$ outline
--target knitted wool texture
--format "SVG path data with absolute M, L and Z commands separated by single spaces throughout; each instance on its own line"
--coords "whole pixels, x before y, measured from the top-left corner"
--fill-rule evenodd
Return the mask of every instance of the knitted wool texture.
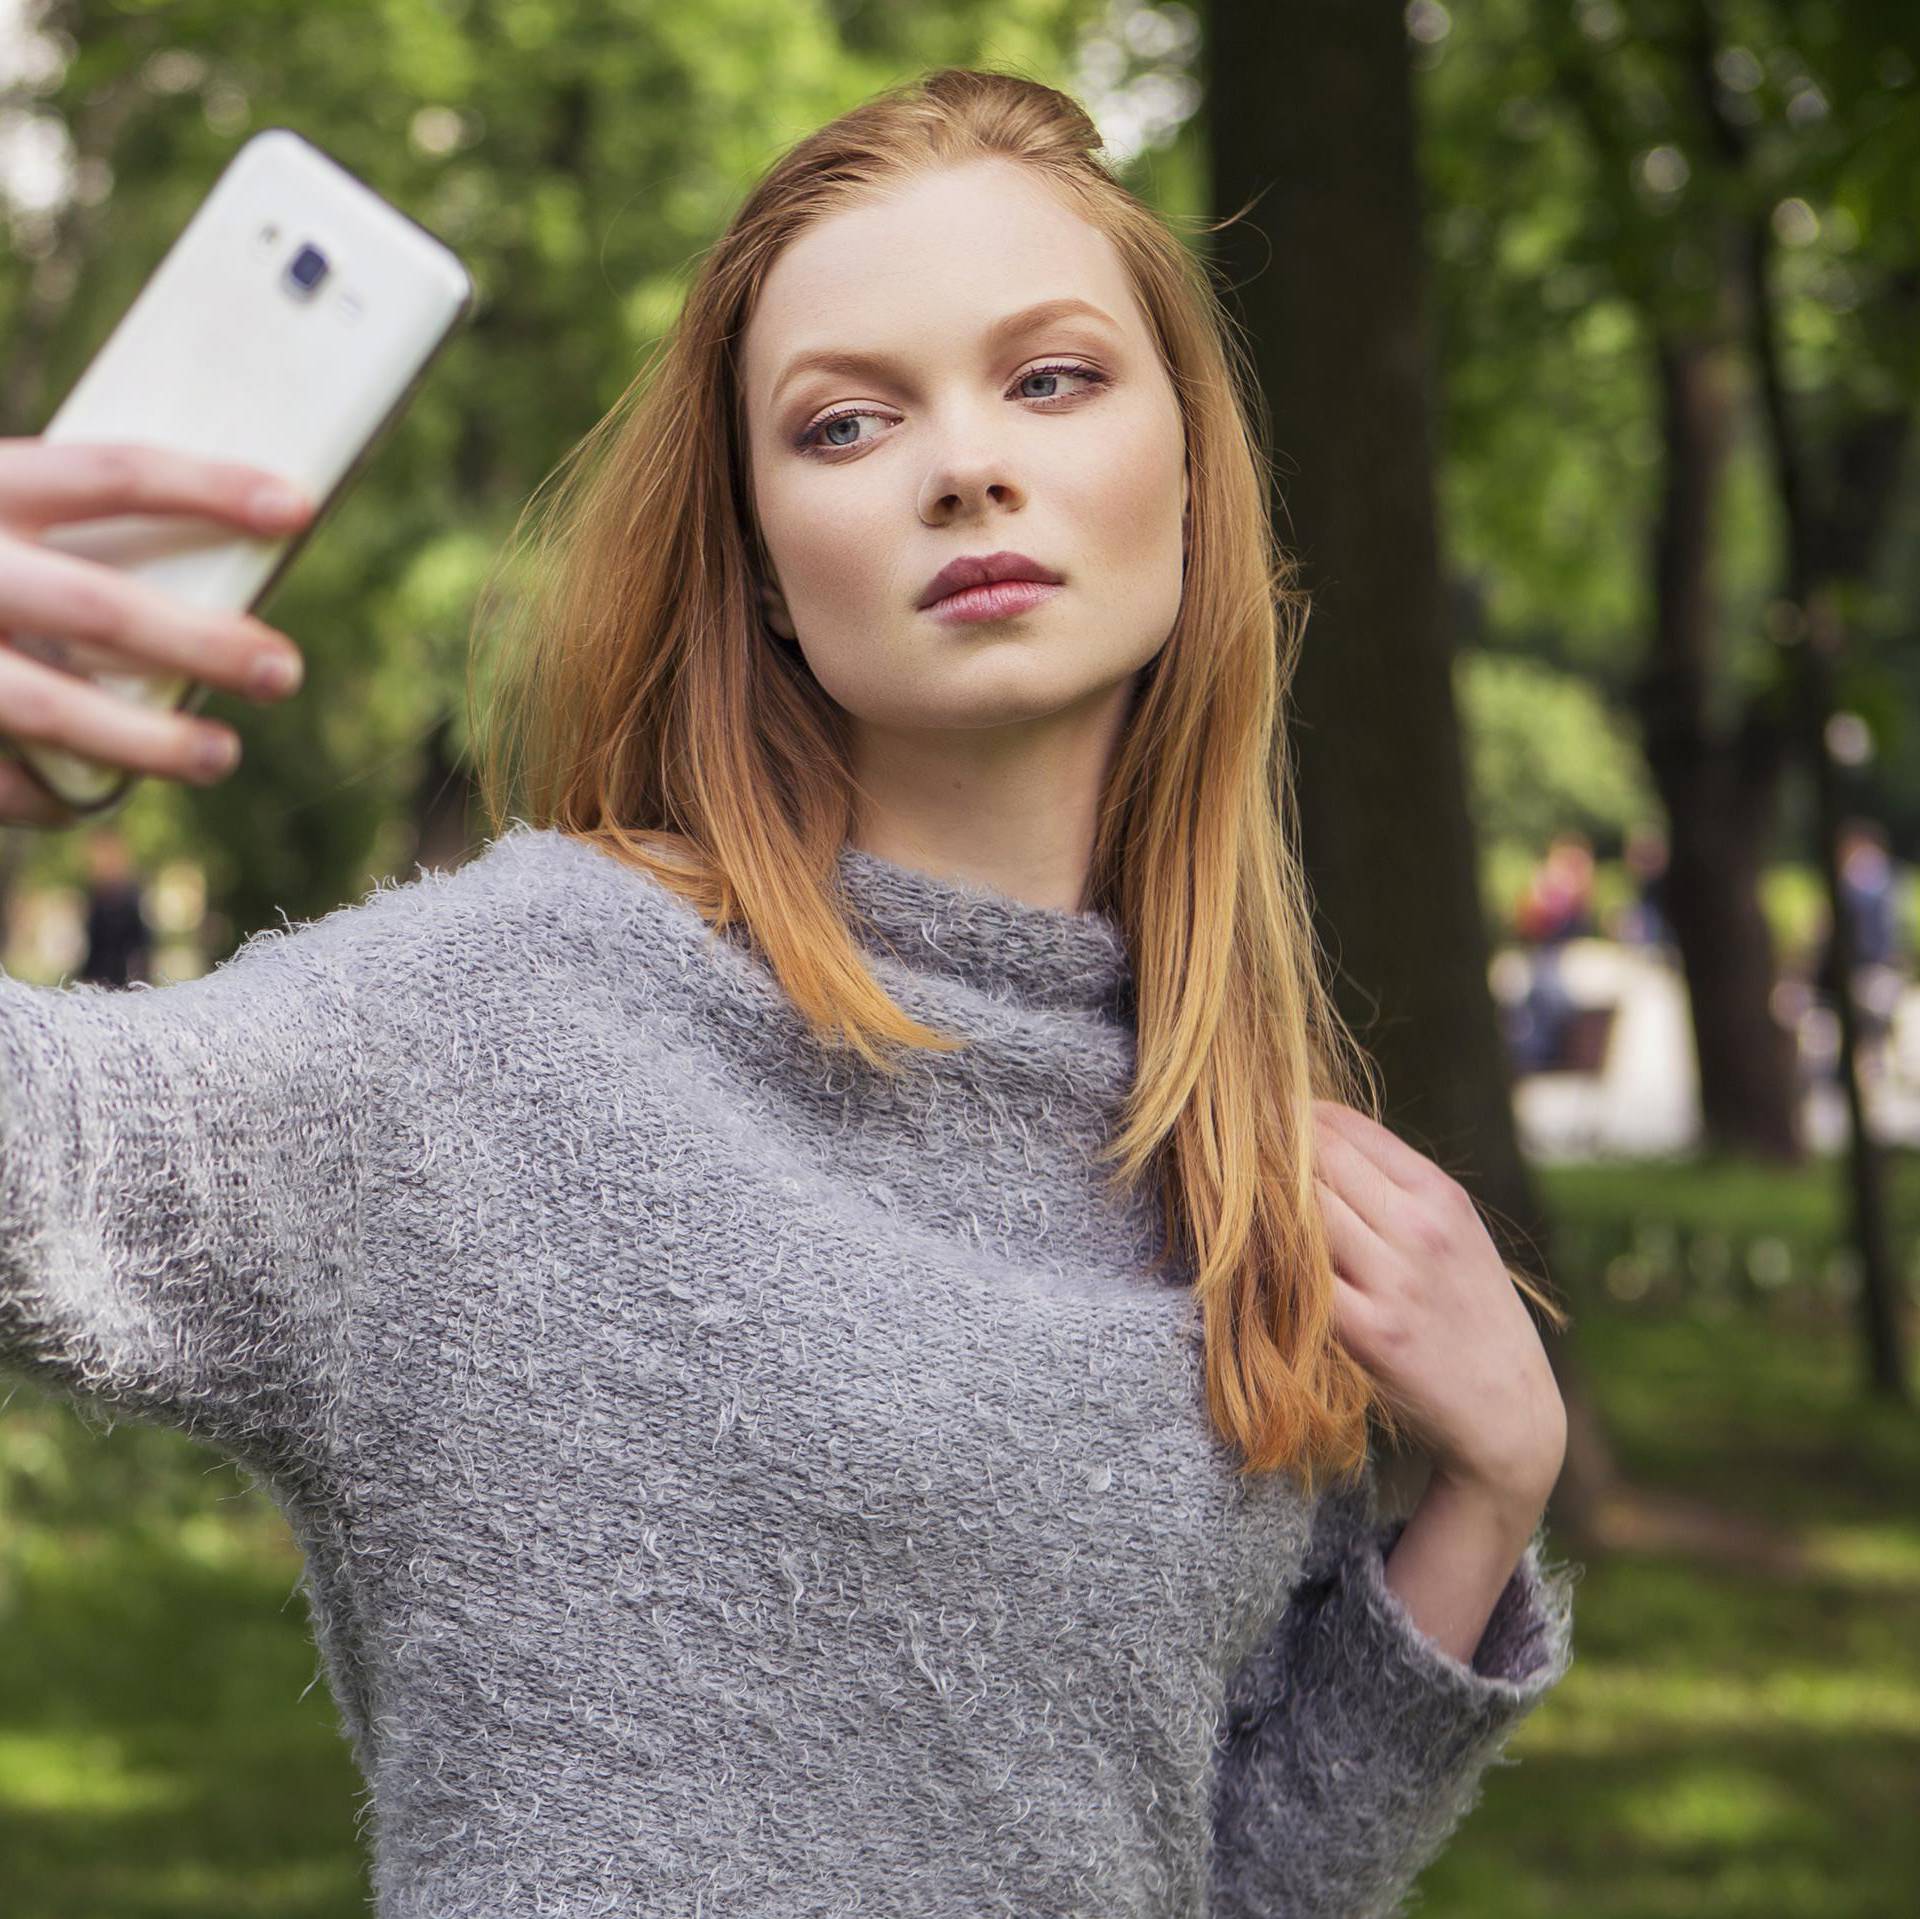
M 264 931 L 201 980 L 127 991 L 0 980 L 0 1361 L 92 1408 L 183 1429 L 243 1465 L 278 1504 L 299 1544 L 318 1655 L 363 1779 L 374 1905 L 384 1919 L 712 1915 L 1286 1919 L 1398 1913 L 1525 1717 L 1571 1664 L 1571 1582 L 1534 1536 L 1469 1665 L 1424 1636 L 1382 1576 L 1392 1539 L 1373 1475 L 1307 1509 L 1284 1474 L 1242 1484 L 1204 1409 L 1201 1334 L 1190 1288 L 1163 1266 L 1155 1201 L 1115 1205 L 1096 1165 L 1135 1066 L 1128 953 L 1113 921 L 1037 907 L 843 848 L 839 876 L 879 978 L 909 1011 L 967 1036 L 965 1053 L 917 1056 L 899 1084 L 816 1047 L 750 943 L 581 841 L 518 822 L 460 869 L 387 884 L 324 918 Z

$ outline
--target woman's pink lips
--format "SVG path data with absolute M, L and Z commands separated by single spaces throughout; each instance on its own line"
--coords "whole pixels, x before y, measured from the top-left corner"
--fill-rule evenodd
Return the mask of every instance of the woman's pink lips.
M 961 589 L 945 596 L 922 609 L 931 617 L 945 621 L 984 621 L 1004 619 L 1029 611 L 1062 589 L 1060 584 L 1025 580 L 1001 580 Z

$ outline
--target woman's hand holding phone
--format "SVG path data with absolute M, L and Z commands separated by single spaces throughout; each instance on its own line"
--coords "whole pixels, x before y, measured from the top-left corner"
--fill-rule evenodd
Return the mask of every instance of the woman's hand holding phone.
M 54 443 L 32 436 L 0 439 L 0 735 L 43 743 L 146 774 L 212 784 L 238 765 L 240 743 L 232 729 L 182 713 L 143 708 L 85 679 L 32 660 L 6 642 L 11 629 L 71 638 L 126 656 L 128 671 L 167 669 L 265 702 L 297 691 L 303 670 L 301 654 L 287 637 L 251 615 L 201 609 L 104 564 L 42 546 L 36 536 L 50 526 L 120 513 L 197 514 L 271 538 L 295 531 L 313 514 L 313 503 L 294 489 L 277 503 L 260 489 L 283 486 L 278 476 L 249 464 L 212 460 L 142 444 Z M 0 756 L 0 823 L 63 827 L 81 817 L 42 790 L 14 760 Z

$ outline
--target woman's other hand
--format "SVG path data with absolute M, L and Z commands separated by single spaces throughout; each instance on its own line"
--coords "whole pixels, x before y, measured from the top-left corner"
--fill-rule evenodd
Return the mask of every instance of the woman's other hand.
M 1336 1273 L 1336 1325 L 1344 1345 L 1377 1381 L 1432 1460 L 1434 1473 L 1519 1509 L 1543 1504 L 1561 1470 L 1568 1436 L 1565 1406 L 1539 1334 L 1469 1193 L 1439 1167 L 1368 1116 L 1323 1098 L 1314 1102 L 1318 1191 Z

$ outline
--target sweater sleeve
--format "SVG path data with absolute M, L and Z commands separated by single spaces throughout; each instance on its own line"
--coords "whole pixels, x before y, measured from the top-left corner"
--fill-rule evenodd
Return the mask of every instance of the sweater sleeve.
M 251 1461 L 278 1464 L 289 1445 L 313 1444 L 339 1364 L 339 1324 L 358 1269 L 360 1187 L 348 995 L 339 956 L 361 909 L 345 908 L 318 922 L 262 931 L 205 978 L 158 987 L 35 986 L 0 973 L 0 1364 L 92 1408 L 175 1427 Z
M 1544 1527 L 1537 1529 L 1495 1607 L 1469 1666 L 1424 1634 L 1385 1578 L 1385 1560 L 1407 1522 L 1380 1518 L 1372 1463 L 1361 1482 L 1326 1493 L 1317 1506 L 1307 1561 L 1286 1613 L 1230 1681 L 1214 1803 L 1213 1919 L 1388 1919 L 1479 1798 L 1484 1779 L 1510 1735 L 1571 1666 L 1571 1570 L 1543 1563 Z

